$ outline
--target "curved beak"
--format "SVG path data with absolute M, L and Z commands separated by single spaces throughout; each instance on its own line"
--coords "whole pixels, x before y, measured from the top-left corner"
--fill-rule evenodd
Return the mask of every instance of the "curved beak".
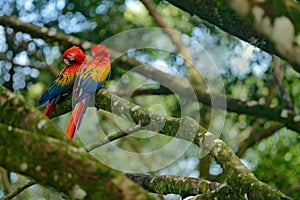
M 63 59 L 63 60 L 66 65 L 70 65 L 71 64 L 69 60 L 67 59 Z

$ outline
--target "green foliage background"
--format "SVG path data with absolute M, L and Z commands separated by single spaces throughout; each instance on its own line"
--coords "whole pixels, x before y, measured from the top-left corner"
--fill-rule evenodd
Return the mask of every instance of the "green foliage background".
M 175 29 L 199 42 L 211 56 L 222 73 L 224 83 L 227 95 L 246 101 L 251 100 L 267 104 L 273 107 L 285 108 L 286 106 L 273 78 L 273 65 L 270 55 L 224 32 L 210 24 L 175 7 L 164 1 L 156 1 L 158 10 L 169 25 Z M 117 0 L 111 1 L 107 0 L 101 1 L 92 0 L 88 1 L 42 0 L 5 0 L 0 2 L 0 15 L 14 16 L 25 22 L 31 23 L 98 43 L 118 33 L 140 27 L 157 26 L 141 2 L 132 0 L 121 1 Z M 60 58 L 62 52 L 68 48 L 61 45 L 55 41 L 48 43 L 38 38 L 32 38 L 28 33 L 16 32 L 12 28 L 0 26 L 0 83 L 17 93 L 22 93 L 28 102 L 36 106 L 38 99 L 55 78 L 55 73 L 59 72 L 64 66 Z M 267 138 L 259 141 L 252 147 L 248 149 L 242 159 L 259 179 L 278 188 L 283 192 L 296 199 L 300 195 L 299 176 L 300 155 L 299 134 L 283 128 Z M 221 137 L 228 144 L 237 151 L 242 138 L 249 133 L 250 129 L 258 119 L 249 116 L 232 113 L 227 113 L 225 126 Z M 180 58 L 173 54 L 144 49 L 131 52 L 131 56 L 144 62 L 153 63 L 162 59 L 168 67 L 171 75 L 181 77 L 189 78 Z M 198 159 L 198 153 L 196 148 L 192 146 L 182 157 L 170 166 L 152 173 L 157 174 L 168 174 L 198 177 L 201 160 Z M 163 109 L 163 113 L 172 116 L 180 116 L 180 108 L 175 97 L 171 95 L 157 96 L 140 96 L 132 98 L 132 101 L 146 108 L 159 112 Z M 295 110 L 299 111 L 300 105 L 298 99 L 300 91 L 299 76 L 286 62 L 280 61 L 284 73 L 283 84 L 291 97 Z M 170 139 L 162 135 L 160 140 L 122 139 L 117 142 L 121 147 L 131 151 L 147 151 L 154 146 L 159 146 Z M 59 199 L 61 195 L 49 189 L 39 186 L 34 186 L 19 195 L 18 199 Z M 106 87 L 113 87 L 117 81 L 126 71 L 114 66 L 111 80 Z M 109 119 L 102 116 L 99 120 L 109 135 L 118 130 Z M 218 180 L 218 175 L 223 172 L 218 164 L 211 160 L 210 173 L 211 178 Z M 26 178 L 12 173 L 10 177 L 13 189 L 23 184 Z M 63 130 L 66 126 L 69 115 L 53 119 Z M 203 112 L 199 113 L 204 125 L 210 123 L 205 117 L 207 107 L 201 104 Z M 144 77 L 134 74 L 128 78 L 129 85 Z M 270 126 L 272 122 L 261 120 L 259 129 L 264 129 Z M 128 163 L 120 158 L 118 159 L 126 165 L 132 164 L 138 167 L 147 163 Z M 6 193 L 4 186 L 0 183 L 0 198 Z M 154 88 L 158 86 L 154 84 L 145 88 Z M 162 107 L 155 107 L 158 103 Z M 54 72 L 49 72 L 50 67 Z M 218 126 L 217 122 L 212 126 Z

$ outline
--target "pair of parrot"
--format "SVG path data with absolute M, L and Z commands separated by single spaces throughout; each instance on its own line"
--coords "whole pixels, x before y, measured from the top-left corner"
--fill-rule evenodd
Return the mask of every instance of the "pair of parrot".
M 84 53 L 78 46 L 74 46 L 65 51 L 62 58 L 66 66 L 60 73 L 56 79 L 42 96 L 39 101 L 40 106 L 48 101 L 49 102 L 44 112 L 44 115 L 49 117 L 58 103 L 70 93 L 74 92 L 75 96 L 75 106 L 66 130 L 66 134 L 70 139 L 74 138 L 76 131 L 79 127 L 90 100 L 91 95 L 101 88 L 105 82 L 109 79 L 111 72 L 110 55 L 107 48 L 103 45 L 96 45 L 91 50 L 91 52 L 93 59 L 88 62 Z

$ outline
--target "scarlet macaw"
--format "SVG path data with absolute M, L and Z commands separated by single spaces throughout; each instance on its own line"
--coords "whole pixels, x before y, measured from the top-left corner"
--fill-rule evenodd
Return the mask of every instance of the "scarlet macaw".
M 73 139 L 76 131 L 79 127 L 81 123 L 83 115 L 85 113 L 90 100 L 91 95 L 101 88 L 105 82 L 109 79 L 111 71 L 110 55 L 107 49 L 104 45 L 97 45 L 91 49 L 91 53 L 93 57 L 93 59 L 84 63 L 78 74 L 78 79 L 74 86 L 75 97 L 76 95 L 75 105 L 74 109 L 66 130 L 66 133 L 69 138 Z
M 78 47 L 74 46 L 66 50 L 62 56 L 62 57 L 64 61 L 67 66 L 65 67 L 63 71 L 61 71 L 59 75 L 49 88 L 42 96 L 39 101 L 39 105 L 46 103 L 48 100 L 49 102 L 44 112 L 44 115 L 49 117 L 52 113 L 56 105 L 61 99 L 64 95 L 65 96 L 72 91 L 75 80 L 76 75 L 82 64 L 86 59 L 86 57 L 82 50 Z

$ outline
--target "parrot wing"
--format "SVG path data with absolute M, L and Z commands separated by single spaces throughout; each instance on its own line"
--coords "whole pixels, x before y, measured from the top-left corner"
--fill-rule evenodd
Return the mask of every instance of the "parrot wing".
M 47 101 L 52 99 L 56 97 L 61 94 L 65 93 L 71 89 L 73 88 L 75 77 L 75 73 L 72 74 L 68 73 L 64 73 L 64 70 L 51 85 L 47 91 L 43 94 L 39 101 L 39 103 L 40 105 L 46 103 Z
M 109 59 L 98 58 L 96 57 L 95 59 L 91 61 L 84 64 L 82 70 L 78 73 L 78 78 L 75 83 L 77 89 L 76 92 L 77 92 L 76 99 L 76 103 L 80 101 L 87 96 L 89 96 L 93 93 L 100 89 L 109 78 L 111 73 L 111 68 Z

